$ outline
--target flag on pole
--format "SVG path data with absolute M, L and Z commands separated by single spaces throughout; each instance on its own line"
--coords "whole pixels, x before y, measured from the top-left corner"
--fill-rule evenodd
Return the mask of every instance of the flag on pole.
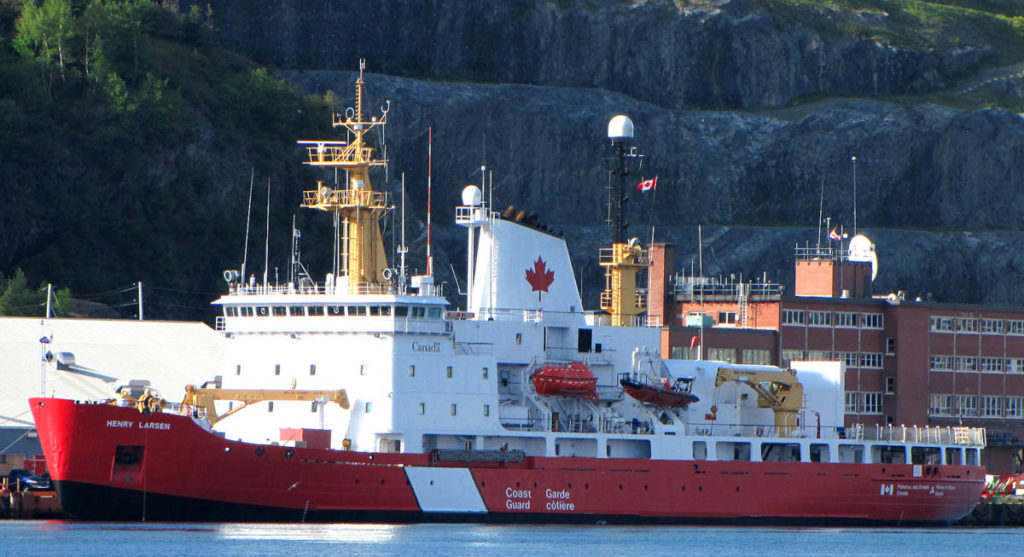
M 839 241 L 842 239 L 836 228 L 834 228 L 830 231 L 829 236 L 829 238 L 834 241 Z
M 638 186 L 638 190 L 642 192 L 653 190 L 656 188 L 657 180 L 657 175 L 653 178 L 648 180 L 644 180 L 640 182 Z

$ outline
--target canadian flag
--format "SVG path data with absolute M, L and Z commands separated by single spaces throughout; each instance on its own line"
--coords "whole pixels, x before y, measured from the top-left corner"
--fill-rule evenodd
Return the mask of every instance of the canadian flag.
M 829 238 L 834 241 L 839 241 L 842 239 L 840 235 L 834 227 L 830 232 L 829 234 Z
M 641 181 L 638 186 L 638 190 L 642 192 L 653 190 L 656 188 L 657 180 L 657 175 L 653 178 L 648 180 Z

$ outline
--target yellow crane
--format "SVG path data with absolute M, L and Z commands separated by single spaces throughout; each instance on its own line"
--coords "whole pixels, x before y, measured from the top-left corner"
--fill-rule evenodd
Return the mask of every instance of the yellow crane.
M 201 387 L 197 388 L 193 385 L 187 385 L 186 394 L 182 404 L 182 409 L 192 409 L 187 412 L 191 414 L 202 408 L 211 426 L 241 410 L 251 404 L 263 401 L 325 401 L 334 402 L 344 409 L 349 409 L 350 405 L 345 390 L 305 390 L 229 389 Z M 218 414 L 215 407 L 216 401 L 240 401 L 242 405 L 222 414 Z
M 726 382 L 735 382 L 745 384 L 758 394 L 758 407 L 771 409 L 774 413 L 776 430 L 780 436 L 789 437 L 797 425 L 797 414 L 803 405 L 803 387 L 796 377 L 795 370 L 782 370 L 752 369 L 723 366 L 718 368 L 715 384 L 716 389 Z

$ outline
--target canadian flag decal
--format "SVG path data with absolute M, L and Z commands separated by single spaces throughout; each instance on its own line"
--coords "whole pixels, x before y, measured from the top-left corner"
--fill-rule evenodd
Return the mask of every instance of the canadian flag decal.
M 540 299 L 539 291 L 548 292 L 548 289 L 554 280 L 554 271 L 548 270 L 545 261 L 539 256 L 533 265 L 533 269 L 526 269 L 526 280 L 531 285 L 532 291 L 538 291 L 538 299 Z

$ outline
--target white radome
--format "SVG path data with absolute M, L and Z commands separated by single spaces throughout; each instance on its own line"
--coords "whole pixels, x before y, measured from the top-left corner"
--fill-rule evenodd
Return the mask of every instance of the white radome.
M 608 128 L 608 138 L 613 140 L 632 139 L 634 136 L 634 126 L 632 121 L 628 116 L 622 115 L 616 115 L 609 121 Z
M 479 206 L 482 200 L 482 193 L 479 187 L 471 184 L 463 188 L 461 196 L 463 205 L 468 206 Z

